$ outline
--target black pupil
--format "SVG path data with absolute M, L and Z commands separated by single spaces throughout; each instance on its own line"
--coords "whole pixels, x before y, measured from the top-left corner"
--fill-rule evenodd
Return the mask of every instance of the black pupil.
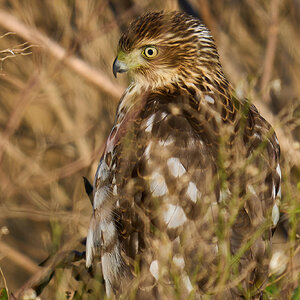
M 152 56 L 154 52 L 153 51 L 152 49 L 148 49 L 148 51 L 147 51 L 149 56 Z

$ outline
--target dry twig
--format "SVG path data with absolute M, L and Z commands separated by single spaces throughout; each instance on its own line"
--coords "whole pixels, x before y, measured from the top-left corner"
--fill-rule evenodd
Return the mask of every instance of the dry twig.
M 37 266 L 35 262 L 22 253 L 18 251 L 14 248 L 8 245 L 4 242 L 0 240 L 0 251 L 4 254 L 16 264 L 20 266 L 22 268 L 30 272 L 31 273 L 35 273 L 41 269 Z
M 32 54 L 32 52 L 31 51 L 27 52 L 29 50 L 34 47 L 36 46 L 34 45 L 29 45 L 28 41 L 24 43 L 20 44 L 8 49 L 0 50 L 0 63 L 1 61 L 0 67 L 0 71 L 4 70 L 3 69 L 3 62 L 9 58 L 12 58 L 18 56 L 16 55 L 20 55 L 24 56 Z M 4 35 L 0 37 L 1 38 L 7 35 Z
M 116 84 L 113 84 L 109 78 L 103 73 L 99 70 L 97 70 L 76 57 L 68 54 L 68 52 L 54 41 L 49 38 L 35 29 L 26 25 L 18 20 L 18 19 L 7 12 L 3 10 L 0 10 L 0 25 L 10 31 L 16 32 L 20 36 L 24 39 L 33 43 L 41 46 L 49 53 L 55 57 L 59 60 L 61 60 L 68 66 L 87 80 L 97 85 L 101 90 L 114 98 L 118 99 L 122 96 L 123 88 Z
M 271 22 L 270 26 L 268 30 L 268 34 L 267 45 L 265 53 L 264 65 L 262 77 L 260 90 L 262 94 L 264 102 L 270 102 L 270 99 L 267 87 L 272 75 L 273 66 L 275 55 L 277 42 L 278 28 L 278 22 L 279 8 L 280 0 L 273 0 L 271 3 Z
M 6 148 L 5 145 L 8 141 L 10 137 L 15 131 L 18 127 L 23 117 L 25 110 L 26 107 L 31 103 L 33 99 L 32 94 L 35 90 L 34 88 L 38 83 L 39 82 L 37 74 L 35 74 L 29 81 L 25 88 L 21 93 L 20 97 L 17 103 L 15 108 L 11 114 L 9 118 L 5 129 L 4 132 L 1 137 L 0 146 L 0 166 L 3 158 L 3 152 L 4 154 Z
M 211 13 L 210 9 L 210 5 L 208 4 L 208 0 L 199 0 L 199 10 L 201 7 L 201 15 L 203 19 L 204 22 L 212 32 L 216 36 L 218 32 L 216 30 L 216 22 L 214 18 Z

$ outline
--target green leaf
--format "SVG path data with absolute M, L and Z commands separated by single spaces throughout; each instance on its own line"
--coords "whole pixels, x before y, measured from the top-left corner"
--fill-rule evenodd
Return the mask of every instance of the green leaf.
M 2 288 L 0 291 L 0 300 L 8 300 L 8 294 L 6 288 Z
M 294 291 L 293 293 L 292 300 L 300 300 L 300 286 L 298 286 Z
M 6 300 L 10 299 L 8 297 L 8 292 L 5 278 L 1 268 L 0 269 L 0 300 Z
M 270 285 L 265 288 L 265 293 L 266 291 L 267 295 L 272 296 L 276 296 L 279 292 L 278 286 L 274 283 Z

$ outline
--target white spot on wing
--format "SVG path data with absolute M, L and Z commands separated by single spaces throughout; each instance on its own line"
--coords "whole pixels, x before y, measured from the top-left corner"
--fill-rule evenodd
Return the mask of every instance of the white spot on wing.
M 273 182 L 272 191 L 272 198 L 275 198 L 276 196 L 276 187 L 274 183 Z
M 146 123 L 146 127 L 145 131 L 147 132 L 151 132 L 152 131 L 153 123 L 155 117 L 154 113 L 151 117 L 149 117 Z
M 169 226 L 167 227 L 171 229 L 173 228 L 176 228 L 184 224 L 187 220 L 184 210 L 180 206 L 176 205 L 168 204 L 168 208 L 167 209 L 164 213 L 164 219 L 165 223 Z
M 172 157 L 173 158 L 169 158 L 167 161 L 168 166 L 171 173 L 174 177 L 179 177 L 183 175 L 186 172 L 184 167 L 178 158 Z
M 255 196 L 257 196 L 256 192 L 253 187 L 252 185 L 248 185 L 248 188 L 249 192 Z
M 153 172 L 150 179 L 150 191 L 151 191 L 153 196 L 155 197 L 162 196 L 168 192 L 168 189 L 163 176 L 157 172 Z
M 204 98 L 208 103 L 213 104 L 215 103 L 215 101 L 211 96 L 207 95 L 206 94 Z
M 152 261 L 152 262 L 149 269 L 150 271 L 150 272 L 155 279 L 158 280 L 159 276 L 159 267 L 158 262 L 159 261 L 156 260 Z
M 175 115 L 175 116 L 180 114 L 181 110 L 179 107 L 174 104 L 172 105 L 170 105 L 170 110 L 173 115 Z
M 279 188 L 277 193 L 277 197 L 281 198 L 281 185 L 279 185 Z
M 173 143 L 174 143 L 175 140 L 174 139 L 172 136 L 168 136 L 168 138 L 166 140 L 162 139 L 159 141 L 160 146 L 167 146 Z
M 274 204 L 272 211 L 272 217 L 273 225 L 276 226 L 279 220 L 280 216 L 280 212 L 278 207 L 277 204 Z
M 113 195 L 116 196 L 118 194 L 117 189 L 117 185 L 115 184 L 113 188 Z
M 183 257 L 179 255 L 175 255 L 173 258 L 173 262 L 178 268 L 183 269 L 185 265 L 185 262 Z
M 187 194 L 194 203 L 196 203 L 198 198 L 198 194 L 199 192 L 195 184 L 196 183 L 190 182 L 189 181 L 189 185 L 186 194 L 187 192 Z
M 227 188 L 226 190 L 222 190 L 220 193 L 220 196 L 219 201 L 221 202 L 226 200 L 231 194 L 230 190 Z
M 167 113 L 166 112 L 162 112 L 161 117 L 161 119 L 164 119 L 167 115 Z
M 193 287 L 192 285 L 189 277 L 187 276 L 189 275 L 184 274 L 182 278 L 184 284 L 189 294 L 190 292 L 191 294 L 192 289 L 193 291 Z
M 288 259 L 287 257 L 282 250 L 278 250 L 280 251 L 277 251 L 273 254 L 269 264 L 270 270 L 270 271 L 273 275 L 275 273 L 278 275 L 282 274 L 285 270 L 287 265 Z
M 281 169 L 279 164 L 278 163 L 276 169 L 278 176 L 279 174 L 280 180 L 282 175 L 281 173 Z
M 139 233 L 135 232 L 131 234 L 131 237 L 133 241 L 133 246 L 132 244 L 135 253 L 137 254 L 139 249 L 138 247 L 139 245 L 138 234 Z
M 215 254 L 219 253 L 219 248 L 217 244 L 216 244 L 214 248 Z
M 144 153 L 145 153 L 146 160 L 147 159 L 151 158 L 150 157 L 150 149 L 152 144 L 151 140 L 146 148 Z

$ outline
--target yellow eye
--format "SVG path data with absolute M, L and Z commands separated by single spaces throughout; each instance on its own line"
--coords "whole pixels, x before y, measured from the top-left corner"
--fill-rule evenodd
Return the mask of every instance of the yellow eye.
M 151 59 L 157 56 L 158 52 L 158 50 L 153 46 L 149 46 L 145 48 L 144 49 L 142 53 L 145 58 Z

